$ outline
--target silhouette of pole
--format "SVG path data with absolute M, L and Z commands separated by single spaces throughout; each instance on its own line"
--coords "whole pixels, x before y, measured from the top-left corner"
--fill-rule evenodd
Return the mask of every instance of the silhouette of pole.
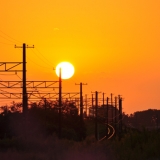
M 117 97 L 115 97 L 115 120 L 114 118 L 115 122 L 115 135 L 116 137 L 117 127 Z
M 83 122 L 83 95 L 82 86 L 84 85 L 88 85 L 86 84 L 81 83 L 79 84 L 74 84 L 76 85 L 80 85 L 80 117 Z
M 97 114 L 98 110 L 97 112 L 98 106 L 98 93 L 96 90 L 95 95 L 95 137 L 97 141 L 98 139 L 98 123 Z
M 83 119 L 83 96 L 82 93 L 83 95 L 82 90 L 82 83 L 80 83 L 80 116 L 82 121 Z
M 94 104 L 94 102 L 93 93 L 92 95 L 92 108 Z
M 108 139 L 108 106 L 109 98 L 107 96 L 107 100 L 106 111 L 106 136 Z
M 46 98 L 44 98 L 44 102 L 45 114 L 45 126 L 47 122 L 47 105 Z
M 61 67 L 59 70 L 59 138 L 61 138 L 61 106 L 62 92 L 62 84 L 61 71 Z
M 23 59 L 22 57 L 23 63 L 23 70 L 22 75 L 23 85 L 22 89 L 23 101 L 22 99 L 23 107 L 23 113 L 26 114 L 28 109 L 28 99 L 27 95 L 26 82 L 26 48 L 34 48 L 34 46 L 30 47 L 24 43 L 23 42 L 23 46 L 21 47 L 19 47 L 15 45 L 15 48 L 22 48 L 23 50 Z
M 28 109 L 28 103 L 27 96 L 26 81 L 26 45 L 24 42 L 23 47 L 23 107 L 24 113 L 26 113 Z
M 87 94 L 85 94 L 85 99 L 86 107 L 85 112 L 86 112 L 85 116 L 87 117 L 87 112 L 88 114 L 87 109 L 88 111 L 88 107 L 87 103 L 88 105 L 87 98 Z
M 157 125 L 157 130 L 158 130 L 158 120 L 160 120 L 158 119 L 158 113 L 156 114 L 156 125 Z M 157 111 L 158 112 L 158 111 Z
M 113 108 L 113 103 L 112 98 L 113 94 L 111 92 L 111 107 L 112 119 L 112 125 L 113 123 L 113 111 L 114 113 Z
M 103 109 L 104 107 L 104 95 L 105 93 L 103 91 Z
M 119 95 L 119 140 L 121 140 L 122 132 L 122 99 Z
M 80 128 L 81 140 L 85 139 L 84 138 L 83 131 L 84 133 L 84 127 L 83 114 L 83 97 L 82 86 L 84 85 L 88 85 L 86 84 L 81 83 L 79 84 L 74 84 L 76 85 L 80 85 L 80 127 L 79 125 Z

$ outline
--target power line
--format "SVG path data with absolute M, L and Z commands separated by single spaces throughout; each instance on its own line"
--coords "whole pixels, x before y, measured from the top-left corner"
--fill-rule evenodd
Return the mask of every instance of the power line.
M 20 41 L 13 38 L 2 31 L 0 29 L 1 34 L 2 32 L 3 34 L 11 39 L 12 39 L 12 40 L 10 40 L 0 35 L 1 37 L 5 38 L 5 39 L 15 43 L 16 40 L 16 44 L 17 42 L 21 43 L 23 42 L 20 42 Z M 11 41 L 13 40 L 14 40 L 15 41 Z
M 13 44 L 12 45 L 16 42 L 14 41 L 13 41 L 1 35 L 0 36 L 1 37 L 7 40 L 8 41 L 12 42 Z
M 48 63 L 44 61 L 44 59 L 39 56 L 34 50 L 31 51 L 43 62 L 49 66 L 51 66 L 53 69 L 53 66 Z
M 31 62 L 40 67 L 48 69 L 52 69 L 49 67 L 45 67 L 38 64 L 33 61 L 27 56 L 27 60 L 28 58 Z
M 16 73 L 15 75 L 21 80 L 23 79 Z
M 40 52 L 37 48 L 35 49 L 39 52 L 37 53 L 41 53 L 39 54 L 47 61 L 49 62 L 47 63 L 53 64 Z M 52 66 L 52 65 L 51 64 L 51 66 Z
M 14 45 L 14 43 L 8 43 L 0 42 L 1 44 L 10 45 Z

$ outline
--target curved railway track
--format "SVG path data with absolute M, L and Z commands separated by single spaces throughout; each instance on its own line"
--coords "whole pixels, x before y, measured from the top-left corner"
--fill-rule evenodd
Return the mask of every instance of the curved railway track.
M 108 136 L 105 136 L 98 140 L 99 142 L 102 141 L 107 138 L 107 139 L 111 139 L 114 135 L 115 134 L 115 130 L 113 126 L 109 124 L 108 125 Z M 106 123 L 105 125 L 107 125 Z

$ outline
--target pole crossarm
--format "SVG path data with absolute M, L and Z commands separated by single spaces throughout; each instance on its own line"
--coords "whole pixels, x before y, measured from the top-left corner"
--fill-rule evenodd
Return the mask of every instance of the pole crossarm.
M 23 62 L 0 62 L 0 72 L 21 72 L 24 70 L 20 69 L 14 69 L 18 66 L 19 66 L 23 64 Z
M 27 98 L 30 99 L 40 99 L 44 98 L 51 99 L 58 99 L 58 97 L 59 93 L 50 93 L 46 92 L 44 93 L 36 91 L 32 91 L 27 93 Z M 23 95 L 22 93 L 14 93 L 4 92 L 0 92 L 0 99 L 22 99 Z M 63 93 L 61 94 L 65 96 L 62 97 L 65 97 L 67 95 L 72 95 L 74 96 L 80 93 L 72 92 L 74 93 Z
M 25 48 L 34 48 L 34 45 L 31 46 L 25 45 Z M 23 48 L 23 46 L 19 46 L 15 45 L 15 48 Z
M 26 87 L 29 88 L 59 88 L 54 86 L 58 81 L 26 81 Z M 23 82 L 21 81 L 0 81 L 0 88 L 22 88 L 23 86 Z

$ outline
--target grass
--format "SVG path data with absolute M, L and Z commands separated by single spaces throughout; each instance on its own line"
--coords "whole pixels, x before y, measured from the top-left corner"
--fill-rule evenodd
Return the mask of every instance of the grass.
M 72 159 L 81 160 L 81 159 L 86 160 L 90 159 L 95 160 L 108 160 L 112 159 L 113 160 L 113 157 L 109 146 L 110 144 L 105 142 L 103 143 L 97 143 L 95 139 L 94 133 L 95 129 L 95 125 L 94 121 L 90 120 L 92 121 L 87 121 L 85 122 L 87 130 L 86 129 L 87 134 L 87 138 L 81 142 L 72 140 L 72 137 L 69 137 L 70 140 L 66 139 L 61 139 L 59 140 L 56 135 L 44 135 L 41 131 L 40 129 L 33 128 L 31 125 L 30 128 L 32 132 L 31 133 L 28 131 L 29 134 L 23 134 L 20 132 L 20 128 L 18 127 L 19 134 L 14 137 L 10 138 L 5 138 L 0 140 L 0 155 L 1 159 L 6 160 L 10 159 L 11 160 L 22 160 L 20 159 L 27 160 L 61 160 L 68 160 Z M 63 134 L 70 134 L 74 137 L 74 133 L 73 130 L 71 130 L 63 128 L 62 130 Z
M 118 137 L 111 140 L 107 140 L 100 142 L 96 142 L 94 134 L 95 130 L 95 122 L 92 120 L 85 121 L 86 129 L 86 134 L 87 136 L 85 140 L 81 141 L 73 141 L 71 136 L 69 139 L 58 139 L 56 135 L 52 134 L 53 135 L 48 135 L 41 133 L 41 129 L 37 129 L 31 126 L 29 127 L 33 132 L 26 132 L 30 134 L 19 134 L 11 138 L 6 138 L 0 139 L 0 159 L 5 160 L 9 160 L 7 159 L 14 160 L 33 160 L 68 160 L 72 159 L 81 160 L 89 160 L 87 159 L 96 160 L 142 160 L 140 159 L 147 160 L 156 160 L 160 159 L 160 131 L 155 130 L 151 131 L 144 129 L 140 131 L 136 130 L 126 130 L 122 137 L 121 141 L 118 140 Z M 74 131 L 70 129 L 63 128 L 62 133 L 69 135 L 76 136 Z M 105 132 L 105 127 L 106 126 L 99 124 L 99 134 Z
M 143 131 L 130 131 L 124 135 L 120 142 L 118 139 L 112 141 L 112 147 L 114 150 L 116 154 L 116 159 L 121 160 L 139 160 L 143 159 L 145 160 L 156 159 L 154 160 L 160 159 L 160 132 L 156 131 L 148 131 L 144 129 Z
M 104 160 L 109 159 L 111 158 L 111 154 L 109 150 L 108 148 L 107 150 L 107 144 L 98 143 L 94 143 L 93 137 L 88 137 L 85 141 L 81 142 L 77 142 L 63 139 L 64 140 L 60 140 L 54 135 L 50 137 L 33 137 L 23 138 L 25 137 L 9 139 L 4 139 L 0 141 L 0 148 L 1 150 L 0 155 L 1 159 L 6 160 L 10 159 L 10 160 L 14 159 L 18 160 L 22 159 L 27 160 L 33 160 L 31 159 L 38 160 L 44 160 L 42 159 L 49 160 L 53 159 L 56 160 L 68 160 L 72 159 L 81 160 L 81 159 L 86 160 L 90 159 L 95 160 L 100 160 L 98 159 Z

